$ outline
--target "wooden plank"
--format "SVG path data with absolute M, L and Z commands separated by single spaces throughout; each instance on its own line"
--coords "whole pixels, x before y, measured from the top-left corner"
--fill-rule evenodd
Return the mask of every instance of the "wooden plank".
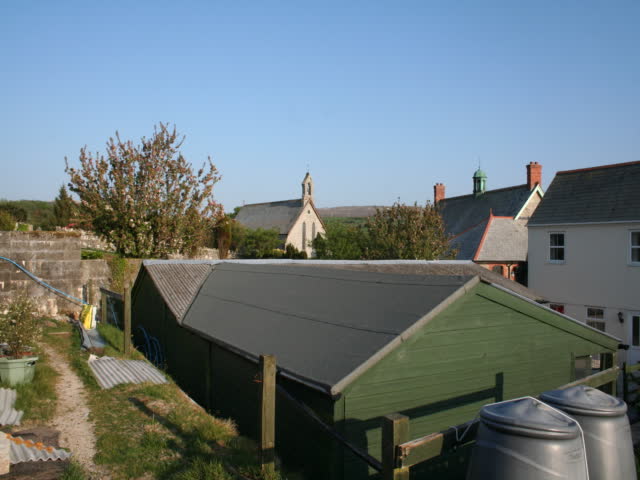
M 596 388 L 616 380 L 617 377 L 620 370 L 620 368 L 616 366 L 611 368 L 586 377 L 564 385 L 558 388 L 561 389 L 566 389 L 574 386 L 581 385 L 590 386 Z
M 633 365 L 627 365 L 626 368 L 626 372 L 629 373 L 635 372 L 640 370 L 640 363 Z
M 123 350 L 126 356 L 131 353 L 131 288 L 127 285 L 124 289 L 124 341 Z
M 477 434 L 479 423 L 476 419 L 464 424 L 452 427 L 444 431 L 435 433 L 404 443 L 398 447 L 402 467 L 410 467 L 417 464 L 436 457 L 449 450 L 454 446 L 461 445 L 469 442 L 475 440 Z
M 260 427 L 260 445 L 262 472 L 266 474 L 273 474 L 275 471 L 275 413 L 276 361 L 275 356 L 269 355 L 261 355 L 260 358 L 261 379 L 262 383 L 260 409 L 261 424 Z
M 398 446 L 409 440 L 409 417 L 398 414 L 391 414 L 383 417 L 382 428 L 382 480 L 409 480 L 409 468 L 399 465 L 398 456 L 399 451 Z

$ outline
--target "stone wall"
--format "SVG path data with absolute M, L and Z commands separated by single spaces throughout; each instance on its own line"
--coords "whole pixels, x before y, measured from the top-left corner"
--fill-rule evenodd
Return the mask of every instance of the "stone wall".
M 0 232 L 0 255 L 14 261 L 53 287 L 77 298 L 86 298 L 87 291 L 93 291 L 93 298 L 88 299 L 96 305 L 98 301 L 97 291 L 99 286 L 108 286 L 110 274 L 107 263 L 103 260 L 81 260 L 81 247 L 82 243 L 80 234 L 73 232 Z M 39 285 L 12 264 L 0 260 L 0 302 L 6 302 L 21 292 L 26 292 L 35 301 L 40 313 L 53 316 L 60 313 L 80 310 L 77 305 Z

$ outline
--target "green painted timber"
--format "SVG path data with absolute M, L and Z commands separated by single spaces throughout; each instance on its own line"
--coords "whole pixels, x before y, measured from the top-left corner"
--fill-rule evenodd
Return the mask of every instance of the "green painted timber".
M 391 412 L 410 416 L 410 431 L 413 438 L 444 430 L 449 426 L 461 424 L 474 418 L 484 404 L 525 395 L 537 395 L 546 390 L 559 387 L 571 381 L 572 357 L 604 352 L 613 352 L 617 347 L 616 341 L 494 287 L 481 283 L 457 300 L 345 389 L 345 433 L 351 441 L 379 459 L 381 454 L 381 418 Z M 439 478 L 464 478 L 468 449 L 461 449 L 462 456 L 441 457 L 433 460 L 447 463 L 447 468 L 435 464 L 421 465 L 422 469 L 440 473 Z M 344 478 L 366 478 L 374 473 L 351 455 L 345 454 Z M 496 380 L 497 373 L 503 379 L 499 389 Z

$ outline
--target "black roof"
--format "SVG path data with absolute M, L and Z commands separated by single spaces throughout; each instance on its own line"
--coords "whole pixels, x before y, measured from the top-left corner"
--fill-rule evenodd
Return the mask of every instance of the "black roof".
M 288 200 L 245 205 L 237 212 L 236 221 L 246 227 L 253 229 L 261 228 L 264 229 L 276 229 L 279 234 L 287 235 L 293 225 L 300 214 L 304 205 L 302 199 L 293 199 Z
M 453 235 L 458 235 L 467 230 L 476 226 L 481 222 L 489 217 L 491 211 L 494 216 L 505 216 L 514 217 L 522 209 L 532 192 L 527 185 L 522 185 L 487 191 L 477 196 L 473 194 L 442 199 L 438 203 L 445 226 L 446 233 Z
M 329 393 L 336 393 L 338 384 L 373 357 L 382 349 L 475 277 L 465 276 L 406 275 L 285 265 L 254 265 L 226 263 L 215 265 L 183 319 L 182 324 L 210 339 L 254 358 L 262 354 L 275 354 L 280 369 L 303 381 L 308 381 Z
M 542 201 L 529 221 L 529 225 L 563 224 L 622 221 L 640 221 L 640 161 L 622 164 L 608 165 L 586 169 L 557 172 Z

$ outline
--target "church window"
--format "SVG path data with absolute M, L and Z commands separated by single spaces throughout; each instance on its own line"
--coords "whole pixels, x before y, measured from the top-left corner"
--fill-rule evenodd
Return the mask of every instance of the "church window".
M 312 224 L 312 232 L 311 239 L 314 240 L 316 236 L 316 226 L 314 221 Z
M 302 248 L 303 250 L 306 249 L 306 242 L 307 244 L 306 235 L 306 222 L 303 222 L 302 229 Z

